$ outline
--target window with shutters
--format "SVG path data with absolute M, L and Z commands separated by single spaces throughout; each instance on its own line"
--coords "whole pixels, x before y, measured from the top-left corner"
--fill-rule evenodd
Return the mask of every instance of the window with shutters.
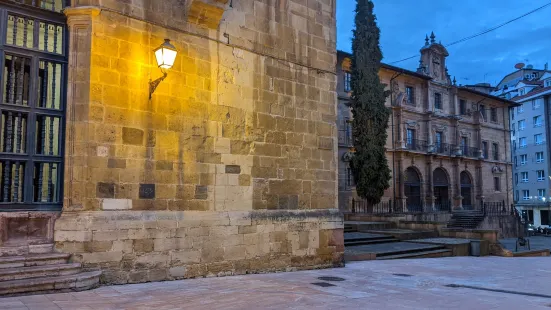
M 38 1 L 24 0 L 4 2 L 0 3 L 0 60 L 1 65 L 0 76 L 0 209 L 17 210 L 57 210 L 61 208 L 62 201 L 63 173 L 63 143 L 66 91 L 67 49 L 67 32 L 65 16 L 61 12 L 65 2 L 60 0 Z M 16 2 L 20 5 L 10 5 Z

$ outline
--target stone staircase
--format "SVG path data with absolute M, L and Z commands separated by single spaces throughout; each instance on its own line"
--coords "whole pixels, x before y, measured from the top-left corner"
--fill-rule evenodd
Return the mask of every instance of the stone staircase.
M 447 225 L 448 228 L 455 228 L 474 229 L 484 220 L 485 216 L 482 211 L 470 210 L 462 210 L 460 211 L 454 211 L 450 220 Z
M 415 240 L 407 241 L 402 241 L 390 234 L 378 233 L 377 232 L 384 232 L 380 227 L 387 227 L 388 223 L 383 222 L 379 223 L 366 223 L 349 222 L 344 225 L 345 232 L 344 234 L 345 256 L 345 261 L 353 261 L 395 259 L 447 257 L 453 255 L 451 250 L 442 245 L 415 243 Z M 359 226 L 362 230 L 371 228 L 378 229 L 376 232 L 357 232 Z M 391 228 L 388 228 L 389 232 L 397 231 Z
M 6 256 L 0 257 L 0 296 L 25 294 L 34 293 L 46 293 L 89 290 L 98 286 L 101 271 L 83 271 L 79 263 L 69 263 L 70 254 L 52 253 L 44 253 L 42 254 L 32 254 L 21 256 Z

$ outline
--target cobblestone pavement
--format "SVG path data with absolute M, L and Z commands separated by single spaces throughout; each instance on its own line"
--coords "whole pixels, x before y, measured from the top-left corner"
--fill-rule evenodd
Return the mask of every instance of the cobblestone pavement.
M 272 274 L 252 275 L 104 287 L 86 292 L 16 297 L 0 299 L 0 309 L 153 309 L 157 310 L 174 309 L 392 309 L 551 309 L 551 292 L 548 285 L 551 281 L 551 271 L 548 267 L 549 258 L 453 257 L 448 258 L 357 262 L 348 264 L 345 268 Z M 345 281 L 333 282 L 318 280 L 323 276 L 342 277 Z M 336 286 L 322 287 L 311 284 L 317 282 L 331 283 Z M 470 287 L 446 287 L 451 284 Z

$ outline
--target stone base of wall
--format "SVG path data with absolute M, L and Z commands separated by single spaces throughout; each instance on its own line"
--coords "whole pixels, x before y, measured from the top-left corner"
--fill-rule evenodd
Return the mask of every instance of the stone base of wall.
M 32 211 L 34 212 L 0 212 L 0 256 L 23 255 L 50 252 L 52 249 L 54 225 L 56 219 L 60 214 L 60 212 Z
M 165 212 L 159 211 L 124 211 L 66 212 L 56 221 L 54 236 L 56 251 L 74 254 L 73 261 L 82 263 L 85 268 L 101 268 L 104 272 L 102 283 L 118 284 L 240 274 L 298 270 L 343 266 L 344 241 L 342 215 L 336 210 L 313 210 L 309 211 L 258 211 L 214 212 L 188 211 Z

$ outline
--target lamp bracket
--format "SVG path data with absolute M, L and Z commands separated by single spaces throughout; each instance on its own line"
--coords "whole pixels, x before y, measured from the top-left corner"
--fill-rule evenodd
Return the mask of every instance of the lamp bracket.
M 161 82 L 167 77 L 167 72 L 163 72 L 163 76 L 153 81 L 150 80 L 149 83 L 149 99 L 152 99 L 152 95 Z

